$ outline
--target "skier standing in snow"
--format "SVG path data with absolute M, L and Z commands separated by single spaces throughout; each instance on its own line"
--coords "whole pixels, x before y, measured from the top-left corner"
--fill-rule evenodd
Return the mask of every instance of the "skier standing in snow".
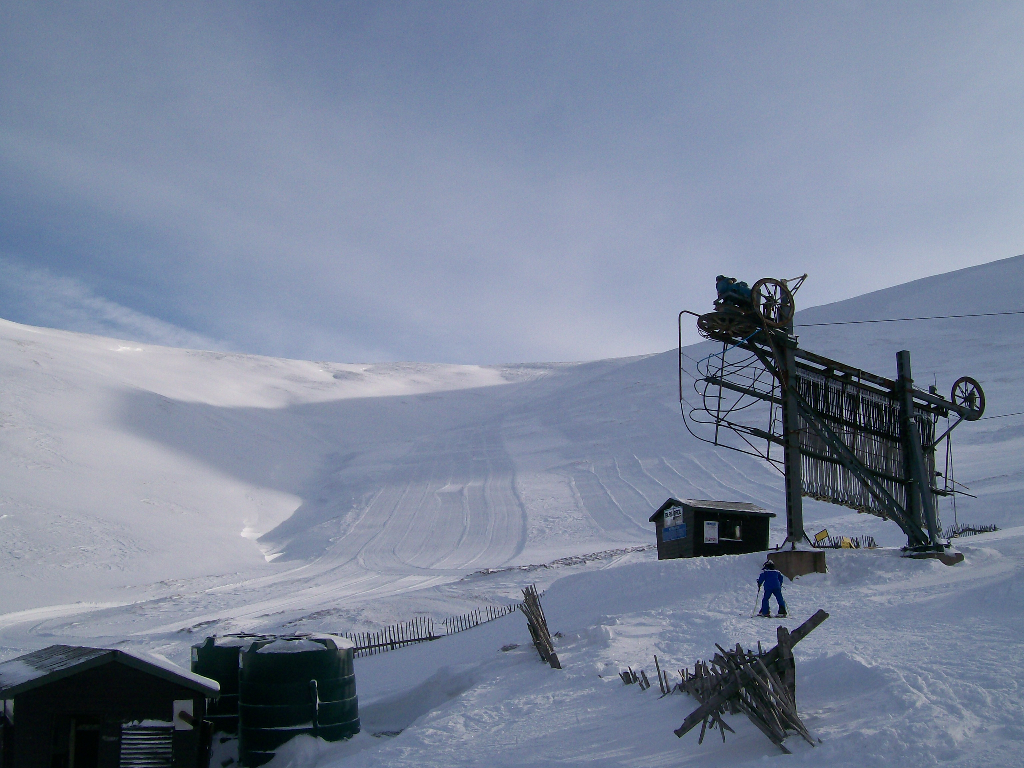
M 787 611 L 781 588 L 785 577 L 777 569 L 773 561 L 768 559 L 764 564 L 757 581 L 758 586 L 764 588 L 764 595 L 761 605 L 759 616 L 770 617 L 769 597 L 774 595 L 778 605 L 778 617 L 787 617 Z

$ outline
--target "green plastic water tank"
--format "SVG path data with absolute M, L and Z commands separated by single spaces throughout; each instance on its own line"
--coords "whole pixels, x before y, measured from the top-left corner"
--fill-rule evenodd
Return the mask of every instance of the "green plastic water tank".
M 238 730 L 238 703 L 240 652 L 244 646 L 250 645 L 256 637 L 230 636 L 220 637 L 208 637 L 203 643 L 192 646 L 191 663 L 191 671 L 215 680 L 220 684 L 220 695 L 218 699 L 209 701 L 207 709 L 207 718 L 213 722 L 215 732 L 236 734 Z
M 254 641 L 242 651 L 239 684 L 239 762 L 245 766 L 259 766 L 273 758 L 276 749 L 295 736 L 307 734 L 332 741 L 348 738 L 359 732 L 358 708 L 355 685 L 352 644 L 347 640 L 330 636 L 297 636 Z

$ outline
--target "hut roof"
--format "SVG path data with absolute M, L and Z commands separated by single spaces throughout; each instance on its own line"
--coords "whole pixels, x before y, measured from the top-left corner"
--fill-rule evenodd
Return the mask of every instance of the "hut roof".
M 668 509 L 675 507 L 689 507 L 693 509 L 728 512 L 767 517 L 776 517 L 775 513 L 771 513 L 758 506 L 750 503 L 692 499 L 681 499 L 669 498 L 658 510 L 651 515 L 648 522 L 653 522 Z
M 219 693 L 219 683 L 181 668 L 165 659 L 154 657 L 144 657 L 122 650 L 59 645 L 54 645 L 43 649 L 0 663 L 0 698 L 7 698 L 105 664 L 118 663 L 190 689 L 206 696 L 216 697 Z

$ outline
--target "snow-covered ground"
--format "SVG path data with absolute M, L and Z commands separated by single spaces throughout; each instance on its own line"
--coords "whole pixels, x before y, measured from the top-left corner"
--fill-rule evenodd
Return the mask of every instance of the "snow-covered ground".
M 679 679 L 676 670 L 715 653 L 715 644 L 774 645 L 778 621 L 750 618 L 755 602 L 754 578 L 764 555 L 655 562 L 622 562 L 618 567 L 573 575 L 555 582 L 542 600 L 551 629 L 564 635 L 555 642 L 563 670 L 548 669 L 530 644 L 522 615 L 514 614 L 474 630 L 399 652 L 357 661 L 363 732 L 349 743 L 333 745 L 301 738 L 280 752 L 273 766 L 399 766 L 700 765 L 919 766 L 923 765 L 1016 766 L 1024 756 L 1024 698 L 1020 671 L 1024 662 L 1021 611 L 1024 606 L 1024 526 L 964 541 L 965 563 L 949 569 L 935 561 L 908 561 L 892 549 L 829 552 L 829 574 L 803 577 L 786 588 L 792 628 L 823 606 L 831 617 L 796 647 L 798 707 L 806 724 L 823 743 L 813 748 L 795 737 L 786 741 L 795 754 L 786 757 L 742 716 L 725 718 L 738 731 L 723 743 L 715 732 L 698 747 L 699 727 L 679 740 L 672 732 L 698 703 L 683 693 L 661 698 L 656 684 L 646 692 L 623 684 L 617 673 L 629 666 L 653 676 L 654 656 Z M 372 736 L 402 730 L 398 737 Z
M 544 606 L 564 637 L 565 672 L 555 674 L 534 664 L 527 648 L 495 656 L 495 648 L 524 635 L 518 614 L 447 640 L 361 662 L 358 684 L 368 731 L 391 716 L 412 725 L 393 741 L 363 737 L 339 750 L 360 750 L 358 760 L 479 762 L 496 760 L 498 744 L 531 765 L 589 755 L 607 762 L 648 764 L 710 757 L 725 762 L 773 754 L 759 733 L 695 750 L 670 734 L 685 714 L 682 696 L 653 703 L 604 675 L 605 664 L 645 663 L 651 650 L 680 667 L 711 651 L 714 641 L 740 642 L 767 628 L 747 621 L 757 557 L 657 564 L 651 551 L 605 555 L 577 565 L 518 571 L 517 566 L 652 543 L 649 514 L 669 496 L 754 501 L 782 515 L 782 478 L 762 462 L 697 442 L 686 432 L 677 405 L 676 352 L 587 363 L 490 366 L 317 363 L 156 347 L 0 322 L 0 658 L 59 642 L 114 645 L 158 652 L 186 664 L 189 644 L 210 633 L 249 630 L 351 631 L 426 614 L 438 617 L 517 597 L 524 582 L 550 588 Z M 898 559 L 892 551 L 834 554 L 831 573 L 793 586 L 798 604 L 833 611 L 833 618 L 798 649 L 804 708 L 827 744 L 802 760 L 842 761 L 855 754 L 897 754 L 907 762 L 962 760 L 988 743 L 998 764 L 1008 764 L 1022 733 L 996 711 L 1020 719 L 1020 603 L 1015 592 L 1024 540 L 1010 529 L 1024 522 L 1024 416 L 962 424 L 955 434 L 956 477 L 979 498 L 959 500 L 958 520 L 996 524 L 1007 532 L 965 541 L 968 563 L 950 569 Z M 962 374 L 982 381 L 990 415 L 1024 411 L 1022 315 L 938 321 L 798 328 L 803 347 L 892 376 L 898 349 L 911 349 L 916 381 L 945 391 Z M 1022 310 L 1024 258 L 1018 257 L 803 311 L 797 323 Z M 886 546 L 904 543 L 894 524 L 808 500 L 807 529 L 873 535 Z M 405 692 L 382 683 L 419 653 L 438 684 Z M 471 666 L 465 673 L 439 671 L 454 658 Z M 698 344 L 685 352 L 697 359 L 714 348 Z M 576 733 L 562 747 L 555 730 Z M 952 508 L 943 502 L 943 524 L 952 523 Z

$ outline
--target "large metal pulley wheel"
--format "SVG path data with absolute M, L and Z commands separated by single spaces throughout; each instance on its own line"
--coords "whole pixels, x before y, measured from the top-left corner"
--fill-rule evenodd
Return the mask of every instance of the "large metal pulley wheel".
M 754 283 L 751 289 L 752 305 L 755 313 L 768 328 L 781 328 L 789 324 L 795 313 L 795 302 L 791 291 L 782 281 L 772 278 L 763 278 Z
M 967 410 L 967 413 L 963 414 L 963 418 L 969 421 L 978 420 L 985 411 L 985 396 L 980 384 L 973 378 L 965 376 L 958 379 L 953 385 L 950 400 L 956 405 Z
M 717 311 L 700 316 L 697 321 L 698 331 L 706 338 L 721 340 L 726 337 L 730 339 L 740 339 L 745 338 L 754 333 L 757 329 L 750 319 L 741 312 Z

